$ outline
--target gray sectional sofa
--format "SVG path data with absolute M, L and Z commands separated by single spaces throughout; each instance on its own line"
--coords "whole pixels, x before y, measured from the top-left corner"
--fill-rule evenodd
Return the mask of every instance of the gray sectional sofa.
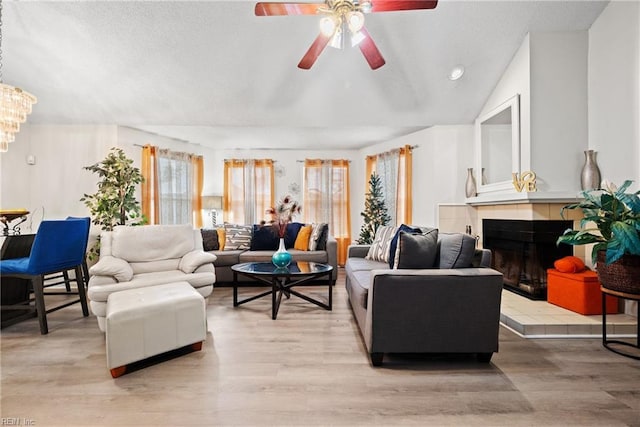
M 214 250 L 206 252 L 216 255 L 217 259 L 214 262 L 217 286 L 233 283 L 233 273 L 230 267 L 235 264 L 247 262 L 271 262 L 271 257 L 275 251 L 271 250 Z M 333 267 L 332 280 L 335 283 L 338 271 L 337 258 L 337 242 L 332 236 L 328 236 L 326 244 L 326 250 L 303 251 L 292 249 L 287 249 L 291 254 L 294 261 L 307 261 L 328 264 Z M 251 282 L 250 278 L 240 275 L 237 280 L 245 282 Z
M 388 263 L 366 259 L 369 245 L 353 245 L 349 247 L 345 269 L 348 298 L 373 366 L 381 366 L 384 353 L 476 353 L 479 360 L 489 362 L 493 353 L 498 351 L 498 338 L 502 283 L 502 274 L 490 268 L 491 262 L 491 252 L 487 250 L 475 250 L 475 240 L 471 236 L 459 234 L 439 234 L 434 267 L 422 269 L 391 269 Z M 440 265 L 451 265 L 451 258 L 463 246 L 472 252 L 467 266 L 441 269 Z

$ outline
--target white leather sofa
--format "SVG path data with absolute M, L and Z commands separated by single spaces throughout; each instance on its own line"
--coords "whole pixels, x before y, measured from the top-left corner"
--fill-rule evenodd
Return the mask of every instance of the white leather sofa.
M 131 289 L 178 282 L 187 282 L 192 286 L 206 299 L 212 292 L 216 278 L 213 263 L 216 259 L 215 255 L 203 251 L 201 231 L 189 225 L 148 225 L 146 226 L 116 226 L 112 232 L 102 232 L 100 240 L 100 260 L 89 269 L 90 278 L 88 288 L 88 295 L 92 312 L 96 315 L 100 329 L 104 332 L 107 300 L 111 293 Z

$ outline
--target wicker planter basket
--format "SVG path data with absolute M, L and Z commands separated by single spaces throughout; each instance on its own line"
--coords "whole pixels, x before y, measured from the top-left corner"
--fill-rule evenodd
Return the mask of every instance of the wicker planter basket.
M 606 255 L 606 251 L 599 251 L 597 255 L 597 271 L 600 281 L 605 289 L 631 294 L 640 294 L 640 256 L 632 255 L 625 255 L 616 262 L 609 264 L 605 264 Z

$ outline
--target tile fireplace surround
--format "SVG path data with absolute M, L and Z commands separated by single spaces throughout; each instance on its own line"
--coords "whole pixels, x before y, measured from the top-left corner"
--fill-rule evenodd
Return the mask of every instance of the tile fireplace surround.
M 467 225 L 471 225 L 473 234 L 478 236 L 478 246 L 482 247 L 483 238 L 482 229 L 482 219 L 547 220 L 559 220 L 563 219 L 560 214 L 561 210 L 567 203 L 524 203 L 485 205 L 473 206 L 466 204 L 438 204 L 438 228 L 444 232 L 465 232 Z M 574 246 L 574 255 L 584 259 L 587 266 L 592 266 L 590 258 L 591 251 L 590 247 L 580 246 Z M 582 212 L 578 210 L 565 210 L 566 219 L 574 221 L 574 227 L 578 226 L 579 221 L 582 217 Z M 637 317 L 638 309 L 638 303 L 634 301 L 625 301 L 623 312 Z

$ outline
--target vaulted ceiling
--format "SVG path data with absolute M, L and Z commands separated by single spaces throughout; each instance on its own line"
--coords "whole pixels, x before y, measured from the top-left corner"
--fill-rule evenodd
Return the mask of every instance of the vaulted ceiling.
M 255 17 L 253 11 L 255 1 L 229 1 L 4 1 L 2 18 L 3 82 L 21 87 L 39 97 L 28 123 L 39 124 L 120 124 L 212 147 L 291 148 L 335 149 L 365 146 L 435 125 L 472 123 L 528 32 L 587 30 L 606 5 L 607 1 L 463 1 L 441 0 L 435 10 L 366 14 L 366 27 L 386 60 L 386 65 L 372 72 L 358 48 L 338 50 L 327 47 L 309 72 L 295 67 L 319 32 L 317 16 Z M 446 77 L 456 63 L 466 66 L 466 74 L 456 82 Z

